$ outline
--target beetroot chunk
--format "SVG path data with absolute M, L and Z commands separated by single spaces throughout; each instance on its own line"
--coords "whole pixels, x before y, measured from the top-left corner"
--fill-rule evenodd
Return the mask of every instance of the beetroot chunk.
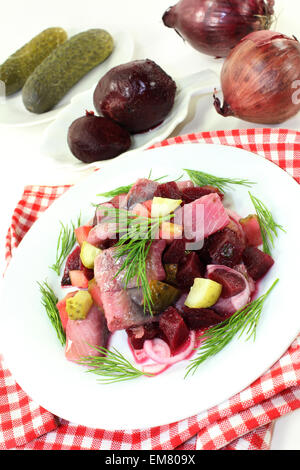
M 209 279 L 210 279 L 222 285 L 222 292 L 221 294 L 222 298 L 228 298 L 237 295 L 245 289 L 245 282 L 239 274 L 234 274 L 233 272 L 229 272 L 224 269 L 216 269 L 208 275 Z
M 181 192 L 178 187 L 176 183 L 177 182 L 167 182 L 169 183 L 160 184 L 156 190 L 154 194 L 154 197 L 160 197 L 164 198 L 175 199 L 177 200 L 182 199 L 181 194 Z
M 145 341 L 153 339 L 160 336 L 160 332 L 159 323 L 156 321 L 153 322 L 144 324 L 144 325 L 130 327 L 130 328 L 126 330 L 130 342 L 133 348 L 137 350 L 142 349 Z
M 182 197 L 181 199 L 187 204 L 192 202 L 206 195 L 213 193 L 217 193 L 220 197 L 222 199 L 224 198 L 224 194 L 219 191 L 219 189 L 212 186 L 208 186 L 196 187 L 188 187 L 182 190 Z
M 204 266 L 195 252 L 191 252 L 186 255 L 180 259 L 178 266 L 176 277 L 176 282 L 180 287 L 187 288 L 192 286 L 195 278 L 203 277 L 205 270 Z
M 184 306 L 182 315 L 187 326 L 192 330 L 197 330 L 219 324 L 225 319 L 211 309 L 194 309 Z
M 241 262 L 244 246 L 241 240 L 237 234 L 232 230 L 225 227 L 224 229 L 210 236 L 208 243 L 208 251 L 211 258 L 213 264 L 218 264 L 227 266 L 232 268 L 233 267 Z
M 263 252 L 257 248 L 253 246 L 248 246 L 243 253 L 243 261 L 247 269 L 248 274 L 256 281 L 262 278 L 269 270 L 273 266 L 274 262 L 273 258 L 269 255 Z
M 61 281 L 61 285 L 64 286 L 71 286 L 71 281 L 69 275 L 69 271 L 77 270 L 81 270 L 82 264 L 80 258 L 80 253 L 81 249 L 78 245 L 70 254 L 67 259 L 63 276 Z
M 163 256 L 163 260 L 164 264 L 178 264 L 180 260 L 185 254 L 185 240 L 181 239 L 177 239 L 172 242 L 165 252 Z
M 161 316 L 159 320 L 159 326 L 163 334 L 165 339 L 169 345 L 172 353 L 178 349 L 188 338 L 189 334 L 189 330 L 182 317 L 176 308 L 170 306 Z

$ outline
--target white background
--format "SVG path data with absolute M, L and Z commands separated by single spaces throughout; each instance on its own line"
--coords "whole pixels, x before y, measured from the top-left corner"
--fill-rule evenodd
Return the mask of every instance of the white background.
M 177 34 L 163 25 L 161 18 L 164 12 L 176 0 L 104 0 L 53 0 L 49 1 L 31 0 L 10 0 L 1 6 L 0 53 L 1 64 L 8 56 L 42 30 L 50 26 L 60 26 L 66 29 L 79 28 L 83 30 L 93 27 L 118 30 L 126 30 L 132 34 L 135 42 L 134 59 L 150 58 L 159 64 L 175 79 L 206 68 L 212 69 L 219 73 L 222 65 L 222 61 L 202 55 L 183 42 Z M 24 128 L 5 128 L 0 126 L 0 156 L 1 160 L 0 187 L 0 272 L 4 269 L 4 252 L 5 236 L 11 220 L 12 212 L 21 196 L 25 184 L 63 184 L 74 183 L 84 176 L 79 173 L 58 171 L 40 152 L 41 139 L 47 124 Z M 224 118 L 218 115 L 212 106 L 212 97 L 207 96 L 193 100 L 188 117 L 175 131 L 172 135 L 176 135 L 191 132 L 254 127 L 260 127 L 232 118 Z M 271 449 L 300 449 L 300 410 L 280 419 L 276 424 Z M 276 0 L 276 24 L 273 28 L 280 32 L 300 38 L 300 28 L 299 24 L 300 10 L 299 0 Z M 300 130 L 300 114 L 280 127 Z

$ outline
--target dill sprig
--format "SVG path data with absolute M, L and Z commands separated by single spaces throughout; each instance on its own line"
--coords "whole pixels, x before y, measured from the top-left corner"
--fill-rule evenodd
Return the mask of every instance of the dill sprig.
M 263 307 L 266 300 L 269 295 L 279 281 L 279 279 L 277 279 L 266 293 L 239 310 L 227 320 L 215 326 L 210 328 L 205 332 L 204 339 L 198 350 L 198 355 L 192 360 L 187 368 L 186 376 L 191 373 L 194 374 L 197 369 L 204 361 L 220 352 L 235 336 L 239 332 L 239 339 L 245 331 L 247 336 L 246 340 L 248 341 L 252 336 L 254 341 L 256 337 L 256 331 L 259 320 L 261 316 Z
M 204 172 L 193 170 L 188 169 L 184 169 L 187 173 L 192 181 L 196 186 L 204 186 L 208 185 L 213 186 L 217 188 L 222 192 L 224 192 L 232 185 L 251 186 L 255 183 L 245 179 L 239 180 L 241 179 L 218 177 Z
M 56 253 L 56 263 L 49 267 L 56 272 L 59 276 L 63 264 L 65 260 L 70 253 L 76 241 L 75 228 L 81 226 L 81 214 L 77 220 L 77 226 L 71 221 L 71 226 L 65 225 L 60 221 L 61 228 L 58 239 Z
M 117 209 L 113 208 L 112 212 L 117 219 L 119 224 L 117 231 L 121 235 L 115 246 L 116 250 L 115 256 L 118 261 L 121 257 L 124 260 L 116 275 L 124 271 L 124 288 L 126 289 L 130 281 L 135 278 L 137 287 L 142 287 L 144 298 L 144 311 L 148 310 L 152 315 L 152 304 L 151 291 L 147 277 L 147 266 L 146 262 L 148 254 L 152 244 L 156 237 L 161 223 L 172 219 L 175 214 L 169 214 L 163 217 L 152 218 L 134 215 L 123 209 Z
M 102 354 L 101 356 L 90 356 L 82 357 L 77 363 L 91 367 L 86 371 L 103 377 L 99 379 L 100 382 L 109 384 L 110 383 L 120 382 L 130 380 L 144 376 L 153 376 L 153 374 L 145 372 L 134 367 L 132 363 L 127 360 L 119 351 L 114 348 L 110 350 L 103 347 L 93 347 L 95 350 Z
M 42 283 L 38 283 L 40 291 L 42 297 L 41 301 L 46 311 L 48 317 L 53 326 L 56 331 L 57 336 L 61 344 L 64 345 L 66 341 L 66 337 L 61 321 L 60 317 L 59 312 L 56 305 L 58 301 L 58 299 L 52 289 L 46 281 Z
M 276 223 L 270 210 L 266 207 L 264 203 L 249 192 L 250 197 L 255 209 L 259 223 L 261 231 L 263 242 L 263 251 L 271 256 L 271 252 L 270 243 L 273 248 L 274 246 L 274 238 L 278 238 L 278 230 L 285 232 L 284 228 Z

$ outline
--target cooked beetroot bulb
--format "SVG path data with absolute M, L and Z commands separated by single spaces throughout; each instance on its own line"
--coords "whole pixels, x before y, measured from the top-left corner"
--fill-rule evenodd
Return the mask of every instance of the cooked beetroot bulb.
M 238 273 L 234 275 L 234 272 L 228 272 L 227 270 L 219 268 L 221 269 L 216 269 L 208 275 L 208 278 L 222 285 L 222 289 L 221 298 L 228 298 L 237 295 L 245 289 L 245 282 Z
M 172 242 L 166 250 L 163 256 L 163 260 L 164 264 L 178 264 L 180 260 L 185 254 L 185 244 L 186 244 L 185 240 L 181 239 L 177 239 Z
M 111 119 L 118 123 L 125 128 L 131 133 L 137 133 L 146 131 L 155 127 L 162 123 L 173 107 L 176 90 L 176 84 L 172 78 L 164 72 L 165 71 L 150 59 L 134 61 L 114 67 L 101 78 L 94 92 L 94 105 L 98 113 Z
M 219 324 L 225 319 L 211 309 L 192 309 L 184 305 L 182 315 L 187 326 L 192 330 L 197 330 Z
M 182 199 L 182 195 L 176 183 L 177 182 L 167 182 L 169 183 L 164 183 L 159 185 L 154 194 L 154 197 L 160 197 L 164 198 L 175 199 L 177 200 Z
M 61 282 L 61 286 L 65 287 L 66 286 L 71 286 L 71 281 L 69 275 L 69 271 L 76 270 L 81 270 L 82 266 L 82 265 L 80 257 L 80 253 L 81 249 L 78 245 L 70 254 L 67 259 L 63 276 Z
M 188 338 L 189 334 L 189 330 L 182 317 L 176 308 L 170 307 L 164 311 L 159 320 L 159 327 L 163 334 L 165 339 L 169 346 L 172 352 L 176 351 Z
M 160 336 L 160 330 L 158 321 L 154 321 L 140 326 L 134 326 L 126 330 L 129 340 L 131 344 L 134 349 L 142 349 L 145 341 L 153 339 Z
M 179 262 L 176 277 L 176 282 L 178 286 L 185 288 L 192 287 L 195 278 L 203 277 L 205 270 L 204 266 L 200 260 L 196 252 L 191 252 L 182 257 Z
M 273 258 L 268 254 L 263 252 L 257 248 L 253 246 L 248 246 L 243 253 L 243 261 L 247 269 L 248 273 L 253 280 L 256 281 L 262 278 L 269 270 L 273 266 L 274 262 Z
M 212 186 L 203 186 L 201 187 L 188 187 L 182 190 L 182 195 L 181 199 L 187 204 L 192 202 L 206 195 L 213 193 L 217 193 L 220 197 L 222 199 L 224 198 L 224 194 L 219 191 L 219 189 Z
M 225 265 L 232 268 L 233 267 L 241 262 L 244 246 L 240 238 L 236 233 L 236 232 L 228 228 L 224 228 L 224 229 L 216 233 L 209 237 L 208 244 L 208 251 L 211 258 L 213 264 Z
M 96 116 L 90 111 L 86 115 L 75 120 L 71 125 L 68 131 L 68 144 L 73 155 L 81 161 L 87 163 L 113 158 L 128 150 L 131 145 L 131 138 L 128 132 L 110 119 L 101 116 Z

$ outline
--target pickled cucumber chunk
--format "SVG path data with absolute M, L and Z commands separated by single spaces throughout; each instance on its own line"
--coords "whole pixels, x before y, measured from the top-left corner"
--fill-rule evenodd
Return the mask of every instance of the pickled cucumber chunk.
M 90 30 L 80 33 L 72 37 L 52 52 L 35 70 L 25 83 L 22 93 L 24 105 L 29 111 L 39 114 L 46 112 L 52 109 L 77 82 L 92 69 L 101 63 L 111 54 L 114 45 L 112 36 L 107 31 L 100 29 L 90 29 Z
M 25 45 L 9 57 L 0 67 L 0 80 L 5 83 L 5 90 L 7 96 L 19 91 L 23 86 L 27 79 L 41 62 L 59 45 L 66 41 L 67 37 L 67 33 L 62 28 L 56 27 L 52 27 L 43 31 L 32 39 Z

